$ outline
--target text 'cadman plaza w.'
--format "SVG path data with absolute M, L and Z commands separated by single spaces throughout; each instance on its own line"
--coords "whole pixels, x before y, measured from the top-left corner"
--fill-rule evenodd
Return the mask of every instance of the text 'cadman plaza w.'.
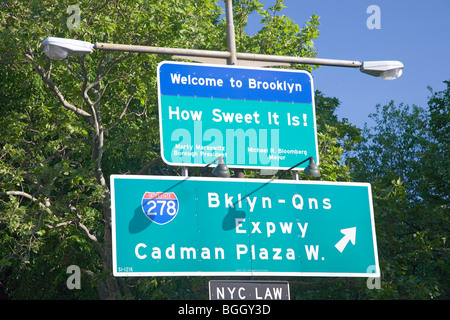
M 228 167 L 286 169 L 306 157 L 314 157 L 318 163 L 318 152 L 312 77 L 304 71 L 281 70 L 186 63 L 162 62 L 158 68 L 158 78 L 161 150 L 162 157 L 169 165 L 192 166 L 204 166 L 221 155 Z

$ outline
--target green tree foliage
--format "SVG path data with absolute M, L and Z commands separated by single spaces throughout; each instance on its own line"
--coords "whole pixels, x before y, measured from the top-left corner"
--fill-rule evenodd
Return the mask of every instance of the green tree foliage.
M 433 93 L 428 102 L 428 110 L 415 106 L 396 105 L 392 102 L 385 106 L 377 106 L 377 113 L 370 115 L 377 125 L 372 129 L 365 128 L 362 135 L 364 139 L 357 149 L 357 160 L 352 167 L 355 180 L 372 182 L 374 198 L 374 206 L 382 279 L 382 290 L 376 290 L 374 297 L 385 298 L 418 299 L 448 299 L 450 276 L 448 267 L 449 261 L 448 239 L 450 222 L 449 217 L 449 129 L 450 83 L 446 80 L 447 89 Z
M 356 144 L 361 140 L 361 130 L 349 123 L 347 119 L 338 120 L 336 112 L 339 107 L 340 103 L 338 99 L 324 96 L 322 92 L 316 91 L 315 95 L 316 113 L 316 119 L 318 135 L 321 177 L 321 180 L 338 181 L 350 181 L 350 172 L 347 164 L 348 160 L 344 159 L 344 156 L 353 149 Z
M 77 1 L 79 16 L 67 10 L 72 3 L 68 1 L 44 0 L 40 1 L 1 1 L 0 6 L 0 30 L 2 37 L 0 49 L 0 294 L 2 298 L 18 299 L 37 298 L 99 298 L 103 299 L 138 298 L 206 298 L 199 278 L 122 279 L 113 277 L 111 271 L 111 243 L 109 175 L 114 173 L 179 174 L 176 168 L 166 166 L 159 161 L 159 134 L 157 113 L 156 68 L 158 63 L 172 57 L 144 54 L 97 51 L 87 56 L 72 56 L 63 61 L 51 61 L 46 58 L 40 45 L 48 35 L 88 41 L 200 49 L 227 50 L 224 12 L 215 0 L 190 1 L 186 0 L 131 0 Z M 312 16 L 303 29 L 279 12 L 284 8 L 281 0 L 267 10 L 256 0 L 233 1 L 239 51 L 301 56 L 315 56 L 313 41 L 318 35 L 318 17 Z M 68 290 L 66 268 L 77 264 L 81 269 L 81 290 Z M 263 28 L 253 36 L 247 35 L 245 29 L 249 14 L 259 14 L 263 20 Z M 310 65 L 300 67 L 311 71 Z

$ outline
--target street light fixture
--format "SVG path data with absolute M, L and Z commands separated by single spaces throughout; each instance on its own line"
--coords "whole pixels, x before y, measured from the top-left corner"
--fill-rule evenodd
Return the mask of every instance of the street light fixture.
M 69 39 L 53 37 L 48 37 L 43 41 L 42 46 L 45 53 L 50 59 L 55 60 L 63 60 L 67 58 L 71 54 L 87 54 L 92 53 L 94 46 L 92 43 L 84 41 Z
M 202 169 L 200 172 L 200 174 L 207 168 L 217 161 L 219 161 L 216 167 L 213 169 L 212 174 L 214 177 L 229 178 L 230 176 L 230 172 L 224 161 L 223 156 L 219 156 L 219 157 L 215 159 L 209 163 L 204 167 Z
M 87 54 L 92 53 L 93 49 L 107 51 L 134 52 L 140 53 L 161 54 L 173 55 L 176 59 L 187 59 L 192 61 L 225 64 L 232 56 L 236 58 L 235 65 L 260 66 L 279 65 L 302 64 L 332 66 L 342 67 L 359 68 L 361 72 L 374 76 L 378 76 L 384 79 L 389 80 L 395 79 L 401 76 L 403 67 L 402 63 L 398 61 L 373 61 L 363 62 L 347 60 L 326 59 L 256 54 L 222 51 L 202 50 L 175 48 L 144 46 L 101 43 L 97 43 L 93 44 L 89 42 L 77 40 L 52 37 L 48 37 L 43 41 L 42 46 L 46 55 L 51 59 L 60 60 L 64 60 L 71 54 Z
M 311 156 L 304 160 L 296 164 L 285 171 L 281 174 L 280 179 L 282 179 L 287 172 L 306 162 L 306 161 L 310 161 L 309 162 L 308 166 L 304 169 L 303 173 L 308 176 L 315 177 L 320 177 L 320 171 L 316 163 L 315 162 L 314 157 Z M 295 176 L 294 180 L 298 180 L 298 175 Z
M 369 61 L 367 62 L 363 62 L 360 68 L 361 72 L 374 76 L 380 76 L 386 80 L 392 80 L 397 78 L 401 76 L 404 67 L 402 63 L 398 61 Z
M 217 166 L 213 169 L 212 174 L 212 175 L 216 177 L 229 178 L 230 176 L 230 172 L 224 161 L 223 157 L 219 155 L 218 159 L 219 161 Z
M 313 157 L 309 157 L 307 160 L 303 161 L 297 165 L 299 165 L 307 161 L 308 160 L 309 160 L 309 164 L 308 165 L 304 170 L 303 172 L 307 175 L 313 177 L 320 177 L 320 172 L 318 166 L 317 166 Z
M 303 172 L 307 175 L 313 177 L 320 177 L 320 172 L 318 167 L 316 163 L 315 162 L 314 157 L 310 157 L 300 162 L 293 166 L 285 172 L 289 171 L 306 162 L 307 161 L 309 161 L 309 163 L 307 167 L 305 168 Z

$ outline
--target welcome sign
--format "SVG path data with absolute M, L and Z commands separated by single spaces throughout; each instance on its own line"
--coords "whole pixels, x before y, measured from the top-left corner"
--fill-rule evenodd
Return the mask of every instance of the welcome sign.
M 228 167 L 287 169 L 312 155 L 318 163 L 318 151 L 312 76 L 308 72 L 298 71 L 211 65 L 188 63 L 163 62 L 158 67 L 158 81 L 161 152 L 164 161 L 170 165 L 193 166 L 204 166 L 222 155 Z M 307 164 L 298 168 L 303 169 Z

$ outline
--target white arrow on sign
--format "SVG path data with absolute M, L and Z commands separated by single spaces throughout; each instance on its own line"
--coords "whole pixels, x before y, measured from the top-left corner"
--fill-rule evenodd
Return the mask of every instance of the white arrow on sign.
M 356 233 L 356 227 L 352 227 L 352 228 L 341 229 L 340 232 L 344 234 L 344 237 L 334 246 L 342 253 L 349 241 L 351 241 L 353 245 L 355 245 Z

